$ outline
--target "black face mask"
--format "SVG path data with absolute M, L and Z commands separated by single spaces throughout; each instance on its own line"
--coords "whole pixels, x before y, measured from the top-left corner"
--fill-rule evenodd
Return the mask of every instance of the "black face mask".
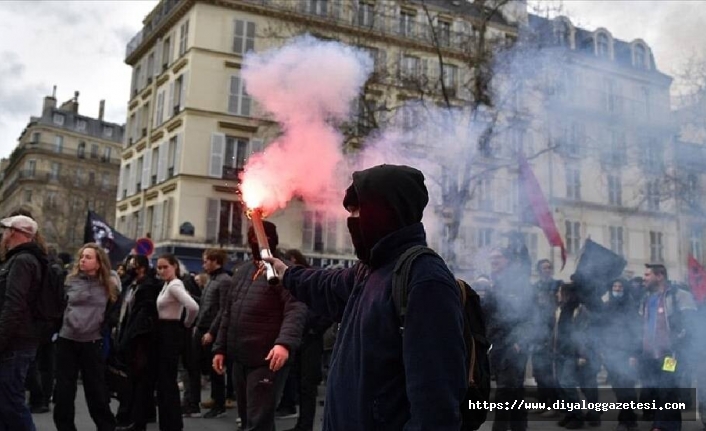
M 370 256 L 370 250 L 366 244 L 362 234 L 359 217 L 348 217 L 347 222 L 348 229 L 350 233 L 356 256 L 363 262 L 367 262 Z

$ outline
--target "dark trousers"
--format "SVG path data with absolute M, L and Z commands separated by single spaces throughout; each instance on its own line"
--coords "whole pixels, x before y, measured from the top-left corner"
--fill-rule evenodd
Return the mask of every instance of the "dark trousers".
M 156 359 L 152 337 L 146 335 L 146 337 L 135 339 L 126 353 L 128 357 L 128 378 L 127 393 L 125 399 L 121 400 L 120 410 L 126 409 L 129 423 L 134 424 L 138 427 L 145 427 L 154 412 L 154 402 Z M 123 402 L 127 404 L 123 408 Z
M 157 378 L 157 396 L 159 416 L 159 425 L 160 431 L 182 431 L 183 423 L 180 405 L 180 396 L 177 382 L 179 359 L 183 349 L 186 329 L 179 320 L 158 320 L 158 336 L 157 355 L 158 359 Z
M 580 403 L 579 388 L 589 404 L 598 402 L 598 392 L 596 376 L 597 372 L 596 366 L 597 364 L 589 362 L 579 367 L 577 357 L 573 356 L 558 357 L 556 365 L 559 378 L 558 379 L 562 399 L 568 403 Z M 574 410 L 566 413 L 567 418 L 583 421 L 584 417 L 581 410 Z M 596 411 L 588 411 L 586 419 L 591 420 L 597 420 L 601 417 Z
M 226 375 L 216 373 L 212 366 L 206 366 L 211 364 L 214 356 L 212 351 L 213 343 L 203 347 L 201 339 L 205 333 L 205 331 L 199 329 L 194 332 L 193 343 L 193 348 L 199 350 L 199 363 L 203 363 L 203 368 L 207 367 L 211 382 L 211 397 L 215 403 L 214 408 L 224 408 L 226 395 Z M 200 389 L 200 375 L 199 378 L 199 387 Z
M 238 402 L 238 408 L 244 431 L 275 431 L 275 411 L 280 399 L 289 371 L 289 364 L 276 372 L 270 371 L 269 366 L 247 367 L 235 361 L 234 366 L 235 384 Z
M 30 412 L 25 403 L 25 381 L 28 369 L 36 354 L 36 349 L 0 352 L 0 431 L 36 431 Z
M 525 393 L 524 384 L 525 370 L 528 358 L 527 354 L 523 353 L 517 353 L 511 348 L 496 351 L 491 353 L 491 362 L 496 378 L 497 387 L 494 402 L 508 402 L 511 406 L 514 400 L 523 400 Z M 527 428 L 527 413 L 526 409 L 516 409 L 518 410 L 498 411 L 495 412 L 495 419 L 492 427 L 493 431 L 505 431 L 508 427 L 513 431 L 525 431 Z
M 643 386 L 653 389 L 650 393 L 654 394 L 654 399 L 658 408 L 654 413 L 654 418 L 652 428 L 657 428 L 664 431 L 680 431 L 682 418 L 680 410 L 663 408 L 661 411 L 658 407 L 663 407 L 665 403 L 670 403 L 679 402 L 680 391 L 679 384 L 679 380 L 680 376 L 678 372 L 667 372 L 662 370 L 663 364 L 663 358 L 657 359 L 642 357 L 640 365 L 642 369 L 643 382 Z M 652 402 L 652 400 L 644 400 L 648 402 Z
M 637 369 L 632 369 L 629 365 L 629 355 L 621 352 L 612 353 L 608 352 L 604 356 L 604 365 L 608 373 L 608 379 L 616 396 L 618 402 L 624 403 L 628 403 L 632 401 L 637 402 L 637 391 L 636 387 L 637 379 Z M 618 419 L 619 423 L 631 426 L 637 424 L 637 413 L 632 409 L 621 409 L 618 415 Z
M 198 408 L 201 401 L 201 375 L 202 371 L 201 360 L 201 340 L 197 338 L 199 331 L 195 329 L 191 331 L 186 331 L 185 342 L 185 348 L 182 357 L 183 364 L 187 375 L 186 383 L 184 387 L 184 403 L 188 405 L 192 408 Z
M 313 431 L 316 409 L 316 404 L 318 392 L 318 386 L 322 379 L 323 334 L 308 334 L 303 337 L 296 364 L 298 368 L 299 398 L 300 409 L 299 415 L 295 429 L 299 431 Z
M 49 341 L 42 344 L 38 347 L 36 357 L 30 366 L 27 374 L 26 385 L 30 393 L 29 402 L 32 407 L 42 406 L 48 406 L 53 395 L 54 385 L 55 353 L 55 346 L 53 342 Z
M 57 431 L 76 431 L 75 420 L 75 403 L 78 375 L 80 370 L 84 390 L 84 394 L 90 415 L 98 431 L 113 431 L 117 423 L 110 409 L 110 401 L 105 378 L 105 363 L 102 353 L 102 340 L 90 342 L 77 342 L 59 337 L 56 343 L 56 372 L 55 405 L 53 416 Z
M 553 354 L 548 346 L 547 347 L 533 353 L 532 358 L 532 365 L 533 375 L 537 384 L 537 393 L 538 401 L 547 404 L 553 404 L 558 398 L 557 382 L 554 376 L 553 363 Z

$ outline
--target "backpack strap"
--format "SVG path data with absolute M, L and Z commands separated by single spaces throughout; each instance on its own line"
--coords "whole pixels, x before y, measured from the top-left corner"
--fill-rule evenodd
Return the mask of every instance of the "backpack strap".
M 409 275 L 413 263 L 416 258 L 422 255 L 427 254 L 438 256 L 436 252 L 427 246 L 419 245 L 415 245 L 406 250 L 398 259 L 395 265 L 392 276 L 392 297 L 397 313 L 400 318 L 400 334 L 404 329 L 404 319 L 406 314 L 408 301 L 408 283 Z
M 475 368 L 476 360 L 476 341 L 474 335 L 471 330 L 469 322 L 464 318 L 464 329 L 470 336 L 471 342 L 469 359 L 468 376 L 468 384 L 474 386 L 475 384 L 475 380 L 473 374 Z M 466 283 L 462 280 L 456 278 L 456 282 L 460 290 L 462 308 L 465 309 L 467 298 Z

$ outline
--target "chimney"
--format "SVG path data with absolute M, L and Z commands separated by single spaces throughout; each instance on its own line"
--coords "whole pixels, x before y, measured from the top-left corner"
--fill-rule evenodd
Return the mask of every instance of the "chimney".
M 56 107 L 56 92 L 57 88 L 55 84 L 53 87 L 52 95 L 50 96 L 45 96 L 43 103 L 42 113 L 47 112 L 47 111 Z
M 103 121 L 104 117 L 105 105 L 105 100 L 101 100 L 99 104 L 99 108 L 98 119 L 102 121 Z
M 76 114 L 78 113 L 79 106 L 78 101 L 79 93 L 80 92 L 76 91 L 74 93 L 74 97 L 71 99 L 63 103 L 62 104 L 59 109 L 63 111 L 70 112 Z

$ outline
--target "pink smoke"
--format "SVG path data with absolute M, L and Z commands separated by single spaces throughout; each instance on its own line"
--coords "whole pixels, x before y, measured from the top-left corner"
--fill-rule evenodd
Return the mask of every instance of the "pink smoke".
M 336 42 L 324 42 L 308 36 L 295 39 L 281 48 L 246 56 L 242 71 L 247 91 L 281 125 L 282 135 L 263 151 L 250 157 L 245 167 L 242 179 L 242 196 L 249 208 L 261 207 L 267 214 L 285 207 L 292 198 L 299 196 L 306 202 L 318 202 L 335 181 L 336 171 L 342 164 L 342 136 L 332 124 L 348 117 L 351 103 L 358 95 L 373 67 L 373 62 L 369 55 L 355 48 Z

